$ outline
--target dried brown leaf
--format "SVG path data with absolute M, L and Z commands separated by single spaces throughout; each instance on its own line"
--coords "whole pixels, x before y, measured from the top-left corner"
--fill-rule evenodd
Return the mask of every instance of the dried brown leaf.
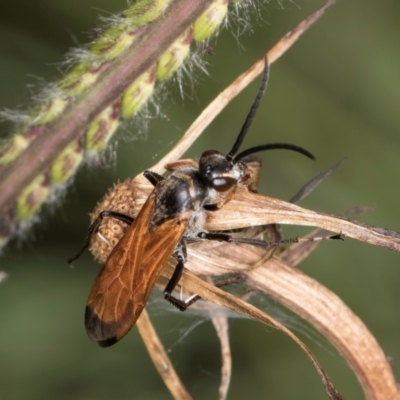
M 306 320 L 324 335 L 339 351 L 354 371 L 361 385 L 368 400 L 398 399 L 399 395 L 395 379 L 389 364 L 384 353 L 375 339 L 360 319 L 331 291 L 313 279 L 295 268 L 285 265 L 279 257 L 275 256 L 261 263 L 265 251 L 246 245 L 217 243 L 210 247 L 206 244 L 202 244 L 189 248 L 187 268 L 197 275 L 217 275 L 240 271 L 248 277 L 247 285 L 251 289 L 255 289 L 270 296 Z M 185 288 L 198 292 L 197 279 L 193 286 L 189 285 L 186 281 L 192 279 L 192 275 L 182 282 Z M 230 307 L 218 298 L 211 297 L 211 301 Z M 262 264 L 259 268 L 253 268 L 254 264 Z
M 250 192 L 245 187 L 239 187 L 233 200 L 228 203 L 217 213 L 209 213 L 207 220 L 206 228 L 210 230 L 222 230 L 237 229 L 255 226 L 273 224 L 285 224 L 318 227 L 333 232 L 343 233 L 344 235 L 370 244 L 389 248 L 393 250 L 400 251 L 400 233 L 393 231 L 349 220 L 345 218 L 305 209 L 291 203 Z
M 198 277 L 189 271 L 185 271 L 181 280 L 181 284 L 189 291 L 199 294 L 202 298 L 230 309 L 281 331 L 291 338 L 303 350 L 310 360 L 324 384 L 326 388 L 329 398 L 333 400 L 339 400 L 343 398 L 337 391 L 326 373 L 307 346 L 301 340 L 282 324 L 277 321 L 252 305 L 212 285 Z M 175 268 L 175 263 L 166 265 L 165 272 L 170 276 Z
M 340 167 L 345 160 L 343 159 L 337 163 L 325 171 L 324 171 L 308 182 L 288 201 L 291 203 L 297 203 L 303 199 L 309 194 L 321 183 L 326 179 Z

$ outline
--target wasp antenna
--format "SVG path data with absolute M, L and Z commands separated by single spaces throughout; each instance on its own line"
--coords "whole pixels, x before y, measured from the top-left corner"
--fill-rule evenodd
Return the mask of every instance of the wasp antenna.
M 237 155 L 233 159 L 234 164 L 239 161 L 245 157 L 251 154 L 262 151 L 277 149 L 282 149 L 294 151 L 302 154 L 313 160 L 315 159 L 315 156 L 304 148 L 292 144 L 280 143 L 273 143 L 269 144 L 266 144 L 253 147 L 243 151 Z
M 265 59 L 265 64 L 262 81 L 257 95 L 253 103 L 244 123 L 240 132 L 230 152 L 225 156 L 228 161 L 232 160 L 239 149 L 250 126 L 265 92 L 267 86 L 269 75 L 269 64 L 267 56 L 265 54 L 264 61 Z

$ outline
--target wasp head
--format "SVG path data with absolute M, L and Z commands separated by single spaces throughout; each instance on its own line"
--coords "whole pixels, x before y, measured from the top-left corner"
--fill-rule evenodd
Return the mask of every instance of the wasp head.
M 232 188 L 238 184 L 247 180 L 247 168 L 243 163 L 235 162 L 219 151 L 211 150 L 203 152 L 203 153 L 199 161 L 199 172 L 202 179 L 215 190 L 219 192 L 224 192 Z

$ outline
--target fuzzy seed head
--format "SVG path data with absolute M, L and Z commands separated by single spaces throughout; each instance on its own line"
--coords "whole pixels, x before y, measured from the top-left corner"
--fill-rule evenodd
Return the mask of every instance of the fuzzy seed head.
M 106 195 L 98 204 L 92 214 L 90 215 L 92 223 L 102 211 L 107 210 L 115 211 L 132 217 L 136 216 L 143 202 L 139 203 L 137 196 L 137 189 L 134 180 L 131 179 L 124 182 L 115 184 Z M 127 224 L 114 218 L 104 218 L 98 230 L 97 234 L 92 235 L 91 243 L 89 249 L 96 260 L 100 263 L 104 263 L 108 256 L 125 232 L 128 226 Z

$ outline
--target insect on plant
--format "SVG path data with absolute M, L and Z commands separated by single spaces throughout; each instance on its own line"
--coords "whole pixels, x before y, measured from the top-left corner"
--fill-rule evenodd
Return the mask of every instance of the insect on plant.
M 254 174 L 245 161 L 246 157 L 258 152 L 275 149 L 293 150 L 314 160 L 314 155 L 304 149 L 293 144 L 279 143 L 265 144 L 253 147 L 238 153 L 267 86 L 269 71 L 268 61 L 265 57 L 265 66 L 260 88 L 237 138 L 232 148 L 226 155 L 218 151 L 210 150 L 203 152 L 198 163 L 192 160 L 179 160 L 165 165 L 165 169 L 171 173 L 167 178 L 148 170 L 143 173 L 154 188 L 136 218 L 109 210 L 103 210 L 90 226 L 84 246 L 68 263 L 75 261 L 89 245 L 91 237 L 98 229 L 103 218 L 112 217 L 130 225 L 110 254 L 92 286 L 88 299 L 85 314 L 85 325 L 89 337 L 103 347 L 111 346 L 125 336 L 133 326 L 144 309 L 152 289 L 160 275 L 163 268 L 172 255 L 177 262 L 174 272 L 163 292 L 164 298 L 181 311 L 185 310 L 201 297 L 194 295 L 185 300 L 179 299 L 172 294 L 180 279 L 186 262 L 186 242 L 212 240 L 234 243 L 245 243 L 265 248 L 298 240 L 290 239 L 271 242 L 257 239 L 234 237 L 229 233 L 206 231 L 204 227 L 206 212 L 216 212 L 232 199 L 238 185 L 250 186 L 254 180 Z

